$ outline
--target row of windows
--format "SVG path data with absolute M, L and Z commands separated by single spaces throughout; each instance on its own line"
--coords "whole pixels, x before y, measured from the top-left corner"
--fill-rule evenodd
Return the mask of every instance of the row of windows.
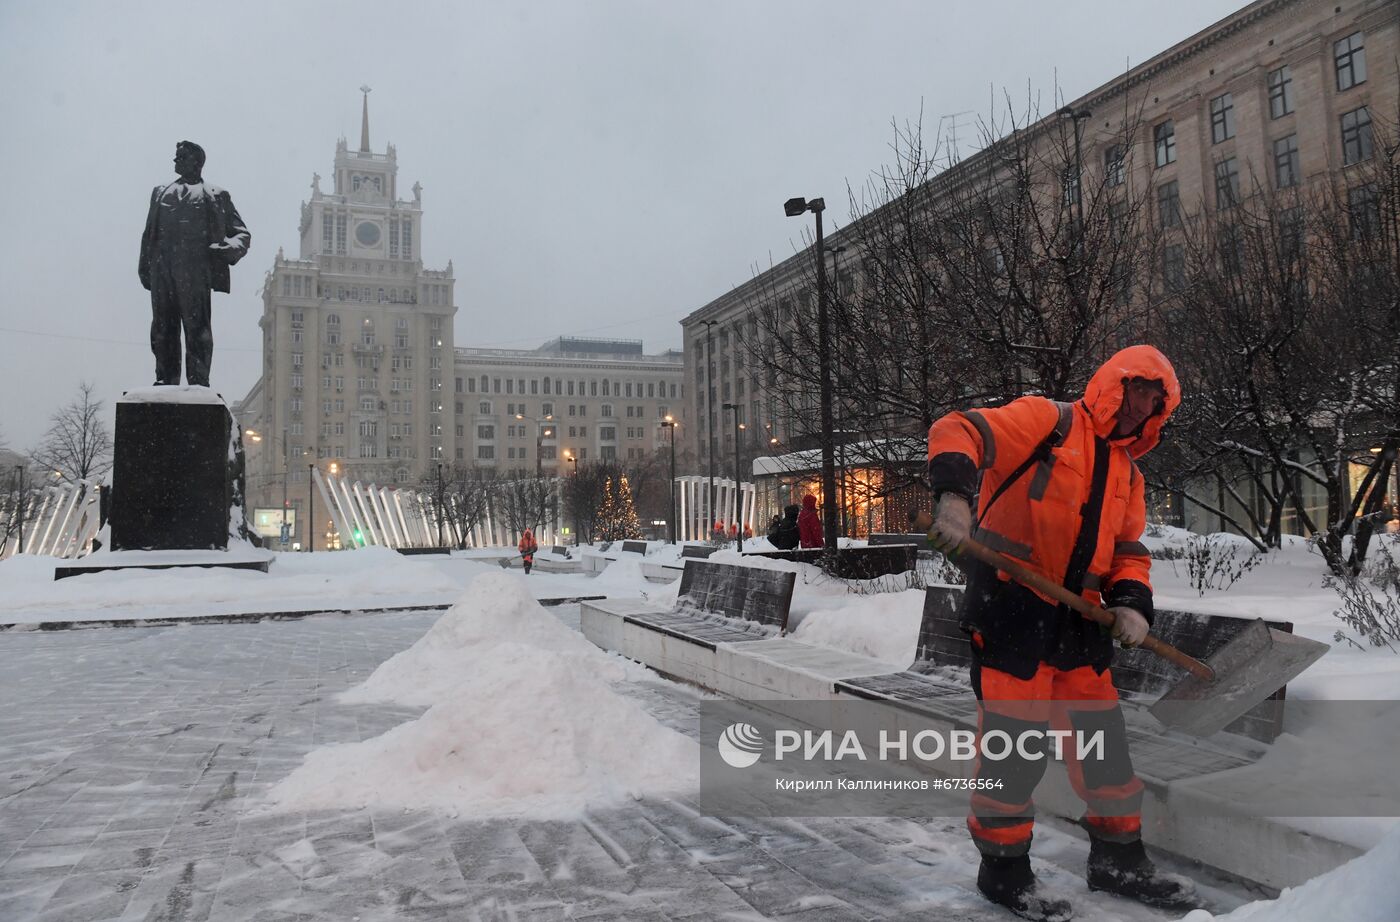
M 495 460 L 495 445 L 478 445 L 476 449 L 476 456 L 478 460 L 488 461 Z M 507 460 L 526 460 L 528 455 L 528 448 L 523 447 L 507 447 Z M 557 459 L 555 446 L 542 446 L 539 457 L 543 461 L 553 461 Z M 588 461 L 588 447 L 580 447 L 574 451 L 574 457 L 581 461 Z M 601 456 L 605 459 L 616 457 L 615 449 L 610 446 L 604 446 L 601 450 Z M 458 461 L 463 459 L 464 449 L 459 447 L 455 450 Z
M 1373 156 L 1374 141 L 1368 108 L 1364 106 L 1342 115 L 1340 120 L 1343 163 L 1349 165 L 1369 159 Z M 1296 134 L 1290 134 L 1273 142 L 1272 178 L 1275 189 L 1287 189 L 1297 186 L 1302 180 L 1301 158 Z M 1215 202 L 1218 209 L 1228 208 L 1238 203 L 1241 195 L 1238 157 L 1228 157 L 1214 163 Z M 1164 228 L 1177 227 L 1181 222 L 1181 204 L 1178 180 L 1171 180 L 1157 186 L 1158 223 Z
M 614 382 L 607 378 L 589 381 L 557 380 L 550 377 L 541 379 L 529 379 L 528 386 L 530 395 L 587 396 L 601 396 L 607 396 L 667 399 L 668 382 Z M 482 375 L 478 377 L 457 377 L 456 382 L 456 393 L 501 393 L 526 395 L 527 379 L 494 378 Z M 669 383 L 669 399 L 677 399 L 678 388 L 675 383 Z
M 1366 81 L 1364 33 L 1358 32 L 1334 43 L 1334 67 L 1337 91 L 1344 92 Z M 1267 82 L 1271 119 L 1278 119 L 1293 112 L 1295 108 L 1291 70 L 1287 64 L 1268 73 Z M 1236 133 L 1233 96 L 1229 91 L 1211 99 L 1209 105 L 1212 144 L 1217 144 L 1234 137 Z M 1176 161 L 1175 123 L 1169 119 L 1153 127 L 1154 159 L 1157 167 L 1163 167 Z M 1109 162 L 1110 154 L 1106 153 L 1105 162 Z

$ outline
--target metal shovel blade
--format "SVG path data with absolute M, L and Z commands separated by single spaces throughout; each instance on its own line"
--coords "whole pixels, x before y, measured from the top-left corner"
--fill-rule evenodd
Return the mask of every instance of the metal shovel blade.
M 1216 733 L 1263 702 L 1329 650 L 1328 645 L 1269 628 L 1262 619 L 1257 619 L 1203 661 L 1215 671 L 1215 679 L 1207 681 L 1188 674 L 1149 708 L 1150 712 L 1165 725 L 1196 736 L 1205 737 Z

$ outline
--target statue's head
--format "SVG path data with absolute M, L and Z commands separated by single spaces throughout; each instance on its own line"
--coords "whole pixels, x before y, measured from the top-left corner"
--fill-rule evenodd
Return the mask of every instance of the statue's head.
M 205 161 L 205 152 L 201 146 L 191 141 L 183 140 L 177 144 L 174 162 L 176 172 L 182 176 L 199 176 Z

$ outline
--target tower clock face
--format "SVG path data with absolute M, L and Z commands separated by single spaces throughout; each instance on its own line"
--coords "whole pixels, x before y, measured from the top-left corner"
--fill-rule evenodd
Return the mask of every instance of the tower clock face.
M 355 229 L 355 236 L 358 243 L 365 247 L 374 247 L 379 244 L 381 237 L 381 231 L 379 225 L 373 222 L 365 221 L 357 225 Z

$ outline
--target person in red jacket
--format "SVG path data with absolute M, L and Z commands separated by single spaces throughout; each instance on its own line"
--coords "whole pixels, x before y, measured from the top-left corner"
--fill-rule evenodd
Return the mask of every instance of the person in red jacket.
M 805 494 L 802 500 L 802 508 L 798 518 L 798 525 L 800 540 L 800 547 L 805 548 L 820 548 L 824 546 L 822 522 L 817 512 L 817 500 L 812 494 Z
M 952 553 L 968 536 L 1107 608 L 1117 619 L 1110 638 L 1098 625 L 985 564 L 970 562 L 961 619 L 972 646 L 971 682 L 979 703 L 979 733 L 1054 728 L 1104 734 L 1103 758 L 1077 762 L 1071 744 L 1064 749 L 1070 782 L 1088 807 L 1082 823 L 1090 835 L 1088 886 L 1165 908 L 1182 909 L 1194 906 L 1194 887 L 1185 879 L 1159 873 L 1142 848 L 1140 815 L 1143 787 L 1132 768 L 1123 718 L 1109 671 L 1115 638 L 1129 647 L 1146 637 L 1153 613 L 1149 552 L 1140 541 L 1145 525 L 1144 481 L 1135 461 L 1157 444 L 1164 423 L 1181 400 L 1172 364 L 1157 349 L 1141 344 L 1119 351 L 1095 372 L 1082 398 L 1067 404 L 1027 395 L 1003 407 L 952 412 L 933 423 L 929 435 L 929 477 L 936 500 L 934 544 Z M 1032 794 L 1047 764 L 1018 750 L 1009 760 L 977 762 L 977 776 L 995 783 L 974 793 L 967 824 L 982 858 L 977 884 L 985 897 L 1030 920 L 1070 919 L 1070 903 L 1038 894 L 1029 858 L 1034 812 Z
M 533 563 L 533 556 L 538 550 L 538 545 L 531 529 L 526 526 L 518 544 L 518 551 L 522 557 L 525 574 L 529 576 Z

